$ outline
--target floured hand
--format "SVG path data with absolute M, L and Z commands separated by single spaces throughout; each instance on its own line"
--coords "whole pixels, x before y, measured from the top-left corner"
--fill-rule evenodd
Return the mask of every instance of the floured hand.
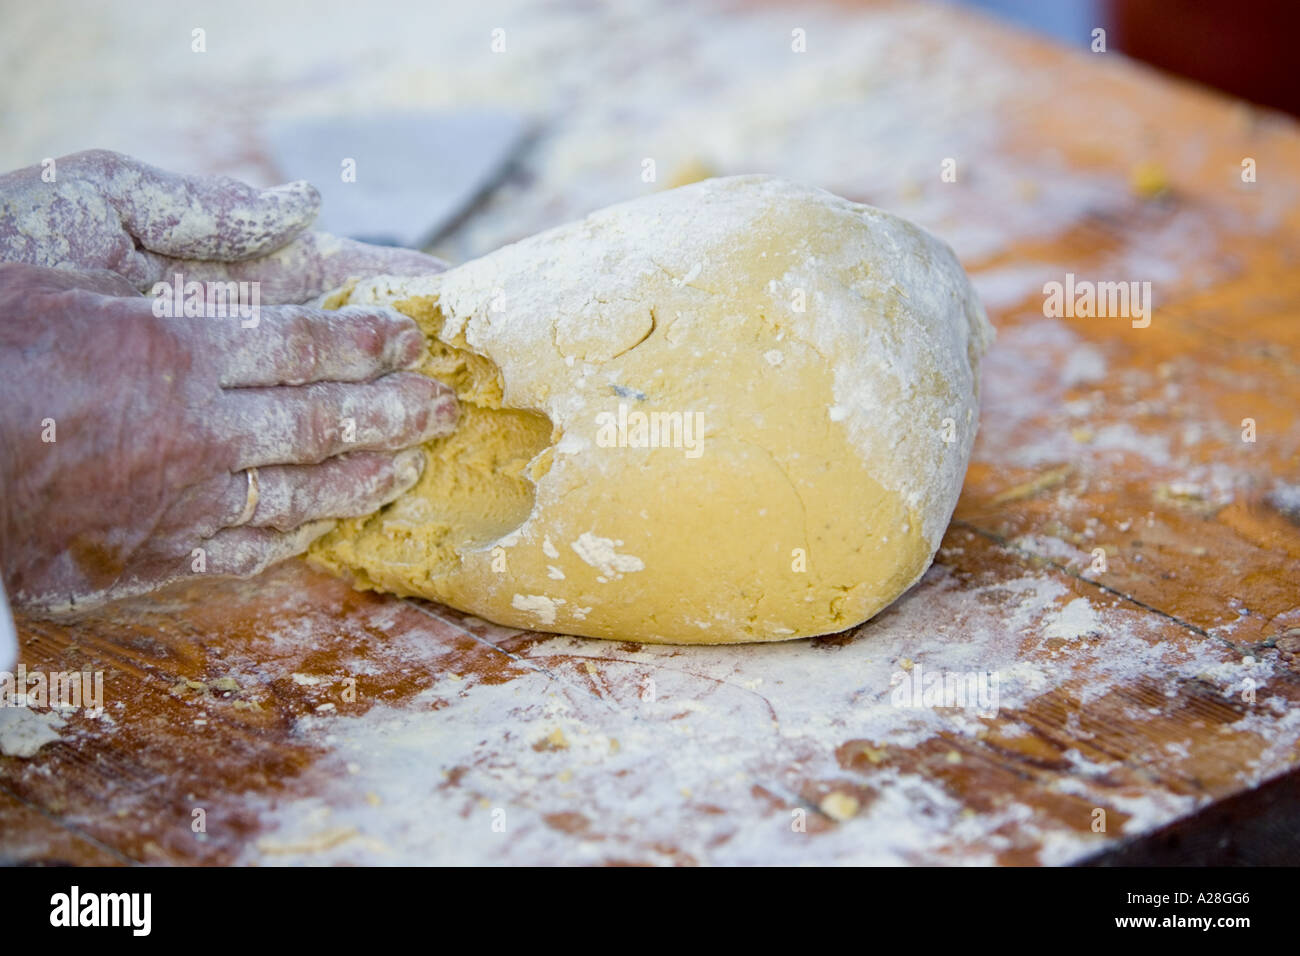
M 117 153 L 94 149 L 0 176 L 0 261 L 0 318 L 0 568 L 16 603 L 63 607 L 143 591 L 192 573 L 247 575 L 302 550 L 337 518 L 372 512 L 416 482 L 424 462 L 422 451 L 398 451 L 451 429 L 458 409 L 448 390 L 422 376 L 398 371 L 418 359 L 424 342 L 411 320 L 381 308 L 327 312 L 296 306 L 356 276 L 438 273 L 444 264 L 413 250 L 376 247 L 305 230 L 319 210 L 319 194 L 303 181 L 260 191 L 231 179 L 174 175 Z M 177 302 L 188 284 L 242 283 L 256 288 L 254 320 L 210 308 L 185 319 L 186 309 L 154 311 L 159 301 L 138 295 L 180 276 Z
M 121 154 L 103 150 L 90 150 L 0 175 L 0 261 L 76 270 L 109 270 L 125 278 L 136 291 L 144 292 L 180 273 L 188 282 L 224 279 L 260 282 L 263 303 L 303 302 L 340 285 L 349 278 L 382 274 L 419 275 L 442 271 L 446 264 L 414 250 L 375 246 L 306 230 L 318 213 L 321 197 L 311 185 L 301 181 L 262 190 L 225 177 L 192 177 L 167 172 Z
M 411 320 L 386 310 L 353 307 L 327 312 L 296 306 L 263 306 L 256 328 L 245 328 L 237 318 L 160 318 L 126 279 L 112 272 L 79 273 L 20 264 L 0 264 L 0 486 L 0 565 L 13 603 L 63 608 L 139 592 L 197 573 L 246 575 L 300 551 L 333 525 L 329 518 L 365 514 L 400 494 L 417 480 L 424 460 L 421 450 L 398 451 L 451 430 L 458 410 L 449 389 L 423 376 L 399 370 L 419 360 L 424 340 Z

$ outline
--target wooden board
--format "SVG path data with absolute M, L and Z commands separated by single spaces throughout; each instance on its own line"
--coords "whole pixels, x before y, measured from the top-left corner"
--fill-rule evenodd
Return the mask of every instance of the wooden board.
M 1024 76 L 954 114 L 962 123 L 997 125 L 993 140 L 954 135 L 958 182 L 937 184 L 946 143 L 938 139 L 921 192 L 943 196 L 941 215 L 956 235 L 1004 237 L 958 244 L 1000 331 L 986 366 L 982 430 L 961 502 L 934 567 L 895 607 L 850 633 L 778 645 L 719 648 L 649 647 L 504 630 L 438 605 L 359 593 L 294 561 L 249 582 L 203 580 L 67 622 L 20 616 L 23 664 L 32 671 L 103 671 L 107 710 L 98 720 L 76 711 L 32 757 L 0 756 L 0 858 L 16 862 L 153 863 L 434 862 L 623 863 L 877 862 L 1038 864 L 1075 862 L 1229 800 L 1300 766 L 1300 426 L 1300 202 L 1300 135 L 1295 126 L 1109 57 L 1075 55 L 964 15 L 899 13 L 886 7 L 834 17 L 897 17 L 899 49 L 938 61 L 972 47 Z M 531 229 L 526 190 L 544 191 L 555 222 L 586 210 L 552 155 L 583 142 L 580 130 L 559 129 L 454 246 Z M 1155 309 L 1147 329 L 1120 318 L 1045 317 L 1041 285 L 1069 273 L 1093 280 L 1153 281 Z M 998 681 L 996 708 L 933 706 L 899 697 L 920 673 Z M 891 207 L 909 200 L 849 171 L 828 187 Z M 632 163 L 643 145 L 633 141 L 604 159 Z M 820 85 L 811 116 L 836 123 Z M 1016 208 L 1006 204 L 1007 170 L 1018 177 Z M 767 16 L 729 13 L 736 31 Z M 1241 181 L 1243 158 L 1255 160 L 1256 182 Z

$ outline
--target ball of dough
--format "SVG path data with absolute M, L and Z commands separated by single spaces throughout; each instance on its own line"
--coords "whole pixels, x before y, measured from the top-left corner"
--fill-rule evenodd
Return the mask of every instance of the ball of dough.
M 505 625 L 619 640 L 680 643 L 720 643 L 777 640 L 841 631 L 874 615 L 906 590 L 929 566 L 957 501 L 977 426 L 979 363 L 993 332 L 964 272 L 947 246 L 904 220 L 816 189 L 761 175 L 710 180 L 614 206 L 440 274 L 364 281 L 333 297 L 333 303 L 388 304 L 415 318 L 431 340 L 423 371 L 456 388 L 463 410 L 456 433 L 426 444 L 427 466 L 416 488 L 375 515 L 343 522 L 311 550 L 315 563 L 353 576 L 362 587 L 430 598 Z

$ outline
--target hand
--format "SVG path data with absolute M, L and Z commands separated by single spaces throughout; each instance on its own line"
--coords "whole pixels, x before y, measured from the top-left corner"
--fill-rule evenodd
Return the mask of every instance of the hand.
M 131 283 L 114 272 L 79 273 L 20 264 L 0 264 L 0 566 L 13 603 L 54 607 L 85 604 L 147 590 L 196 573 L 247 575 L 300 551 L 332 525 L 328 518 L 369 513 L 410 487 L 420 475 L 422 451 L 393 452 L 452 430 L 458 408 L 449 389 L 423 376 L 399 370 L 419 360 L 425 341 L 411 320 L 386 310 L 349 307 L 331 313 L 298 306 L 262 306 L 256 327 L 244 328 L 237 318 L 157 318 L 150 299 L 136 295 Z M 257 468 L 255 497 L 245 470 Z
M 228 178 L 191 177 L 169 173 L 112 151 L 91 150 L 60 158 L 48 166 L 32 166 L 0 176 L 0 261 L 76 270 L 109 270 L 125 278 L 137 292 L 148 292 L 157 282 L 171 282 L 178 272 L 188 281 L 230 280 L 259 282 L 262 303 L 304 302 L 353 278 L 382 274 L 419 275 L 443 271 L 445 263 L 413 250 L 373 246 L 324 234 L 303 232 L 319 212 L 320 195 L 305 181 L 259 190 Z
M 412 321 L 388 310 L 351 308 L 328 313 L 296 306 L 355 277 L 438 273 L 445 264 L 412 250 L 377 247 L 304 230 L 316 215 L 320 196 L 305 182 L 260 191 L 231 179 L 177 176 L 109 151 L 92 150 L 0 176 L 0 261 L 0 297 L 0 568 L 15 604 L 80 605 L 147 590 L 193 573 L 248 575 L 302 550 L 336 518 L 369 513 L 417 481 L 424 459 L 421 451 L 393 452 L 451 430 L 458 409 L 448 389 L 422 376 L 396 371 L 415 362 L 424 340 Z M 182 283 L 247 282 L 258 296 L 254 322 L 237 317 L 159 318 L 139 293 L 179 277 Z

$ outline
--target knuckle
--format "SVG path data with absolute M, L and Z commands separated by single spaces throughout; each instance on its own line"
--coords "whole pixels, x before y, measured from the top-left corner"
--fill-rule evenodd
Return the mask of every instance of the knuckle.
M 108 168 L 129 163 L 131 159 L 124 154 L 112 150 L 101 148 L 92 148 L 71 154 L 68 159 L 78 161 L 93 166 Z
M 304 414 L 304 423 L 305 428 L 304 445 L 313 462 L 318 462 L 329 456 L 332 450 L 337 443 L 343 427 L 338 407 L 327 392 L 321 392 L 309 405 Z
M 359 353 L 366 358 L 372 360 L 377 360 L 383 357 L 386 347 L 387 337 L 381 325 L 371 318 L 367 317 L 359 317 L 352 322 L 352 339 Z
M 320 363 L 319 350 L 311 321 L 304 315 L 296 314 L 289 321 L 284 338 L 286 354 L 286 380 L 288 384 L 302 384 L 313 380 L 318 371 Z
M 295 482 L 287 488 L 287 493 L 283 496 L 284 504 L 272 525 L 277 530 L 284 533 L 289 532 L 300 526 L 307 519 L 310 508 L 312 504 L 310 491 L 305 485 Z

